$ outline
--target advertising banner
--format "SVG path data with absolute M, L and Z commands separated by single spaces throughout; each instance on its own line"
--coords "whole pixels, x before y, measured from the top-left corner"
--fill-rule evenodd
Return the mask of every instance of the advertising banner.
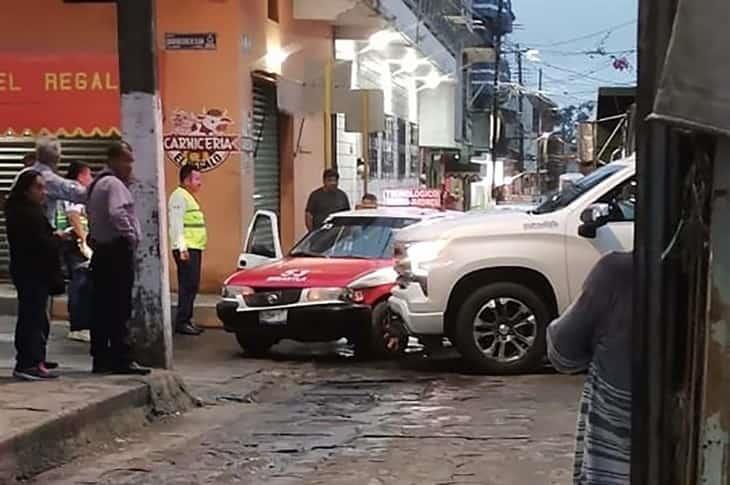
M 66 136 L 110 136 L 119 134 L 120 118 L 120 102 L 118 64 L 116 56 L 99 54 L 27 55 L 0 53 L 0 135 L 47 134 Z

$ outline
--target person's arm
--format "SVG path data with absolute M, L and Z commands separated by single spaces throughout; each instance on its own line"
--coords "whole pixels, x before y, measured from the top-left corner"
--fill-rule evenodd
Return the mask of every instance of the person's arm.
M 305 212 L 305 223 L 308 231 L 312 231 L 314 227 L 314 218 L 313 214 L 315 202 L 314 201 L 314 191 L 309 196 L 306 207 Z
M 184 236 L 184 218 L 186 210 L 186 202 L 184 197 L 181 193 L 177 192 L 170 197 L 168 210 L 169 230 L 169 234 L 173 249 L 179 250 L 181 259 L 186 261 L 189 257 Z
M 87 191 L 85 187 L 74 180 L 66 179 L 51 171 L 42 173 L 46 182 L 49 198 L 77 203 L 82 203 L 86 202 L 87 195 Z
M 547 330 L 548 359 L 558 371 L 564 373 L 578 373 L 587 369 L 592 360 L 596 341 L 597 328 L 600 322 L 610 311 L 610 300 L 612 296 L 613 272 L 609 259 L 603 258 L 598 262 L 589 275 L 578 298 L 561 317 L 550 324 Z
M 133 202 L 131 195 L 122 182 L 112 177 L 108 177 L 108 184 L 106 188 L 108 192 L 108 206 L 110 221 L 113 228 L 135 248 L 139 242 L 133 212 Z

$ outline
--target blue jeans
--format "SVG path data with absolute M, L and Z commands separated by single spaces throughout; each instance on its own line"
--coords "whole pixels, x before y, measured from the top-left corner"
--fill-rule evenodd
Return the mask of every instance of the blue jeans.
M 12 279 L 17 291 L 18 299 L 18 313 L 15 333 L 16 363 L 16 369 L 28 369 L 46 361 L 46 346 L 50 328 L 47 311 L 49 298 L 48 284 L 41 279 L 16 273 L 11 270 Z
M 75 241 L 70 245 L 66 245 L 64 249 L 64 260 L 69 279 L 68 291 L 68 309 L 71 331 L 87 330 L 91 328 L 91 280 L 88 266 L 88 262 L 81 253 Z

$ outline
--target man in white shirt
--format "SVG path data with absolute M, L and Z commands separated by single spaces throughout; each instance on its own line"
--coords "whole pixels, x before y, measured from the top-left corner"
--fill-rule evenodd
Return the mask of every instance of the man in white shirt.
M 178 303 L 175 321 L 175 329 L 177 333 L 185 335 L 200 335 L 202 330 L 192 322 L 195 300 L 198 292 L 201 274 L 202 254 L 207 244 L 207 234 L 204 215 L 197 200 L 196 195 L 202 187 L 202 180 L 201 173 L 192 165 L 184 165 L 180 170 L 179 177 L 180 185 L 171 195 L 169 202 L 169 233 L 173 255 L 177 267 L 178 285 Z

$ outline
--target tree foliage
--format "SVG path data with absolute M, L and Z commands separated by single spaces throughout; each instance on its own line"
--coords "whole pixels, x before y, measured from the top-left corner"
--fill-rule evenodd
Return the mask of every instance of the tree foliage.
M 586 101 L 582 103 L 566 106 L 558 110 L 558 120 L 562 136 L 565 141 L 569 143 L 576 143 L 577 124 L 581 122 L 588 121 L 591 117 L 595 108 L 595 101 Z

